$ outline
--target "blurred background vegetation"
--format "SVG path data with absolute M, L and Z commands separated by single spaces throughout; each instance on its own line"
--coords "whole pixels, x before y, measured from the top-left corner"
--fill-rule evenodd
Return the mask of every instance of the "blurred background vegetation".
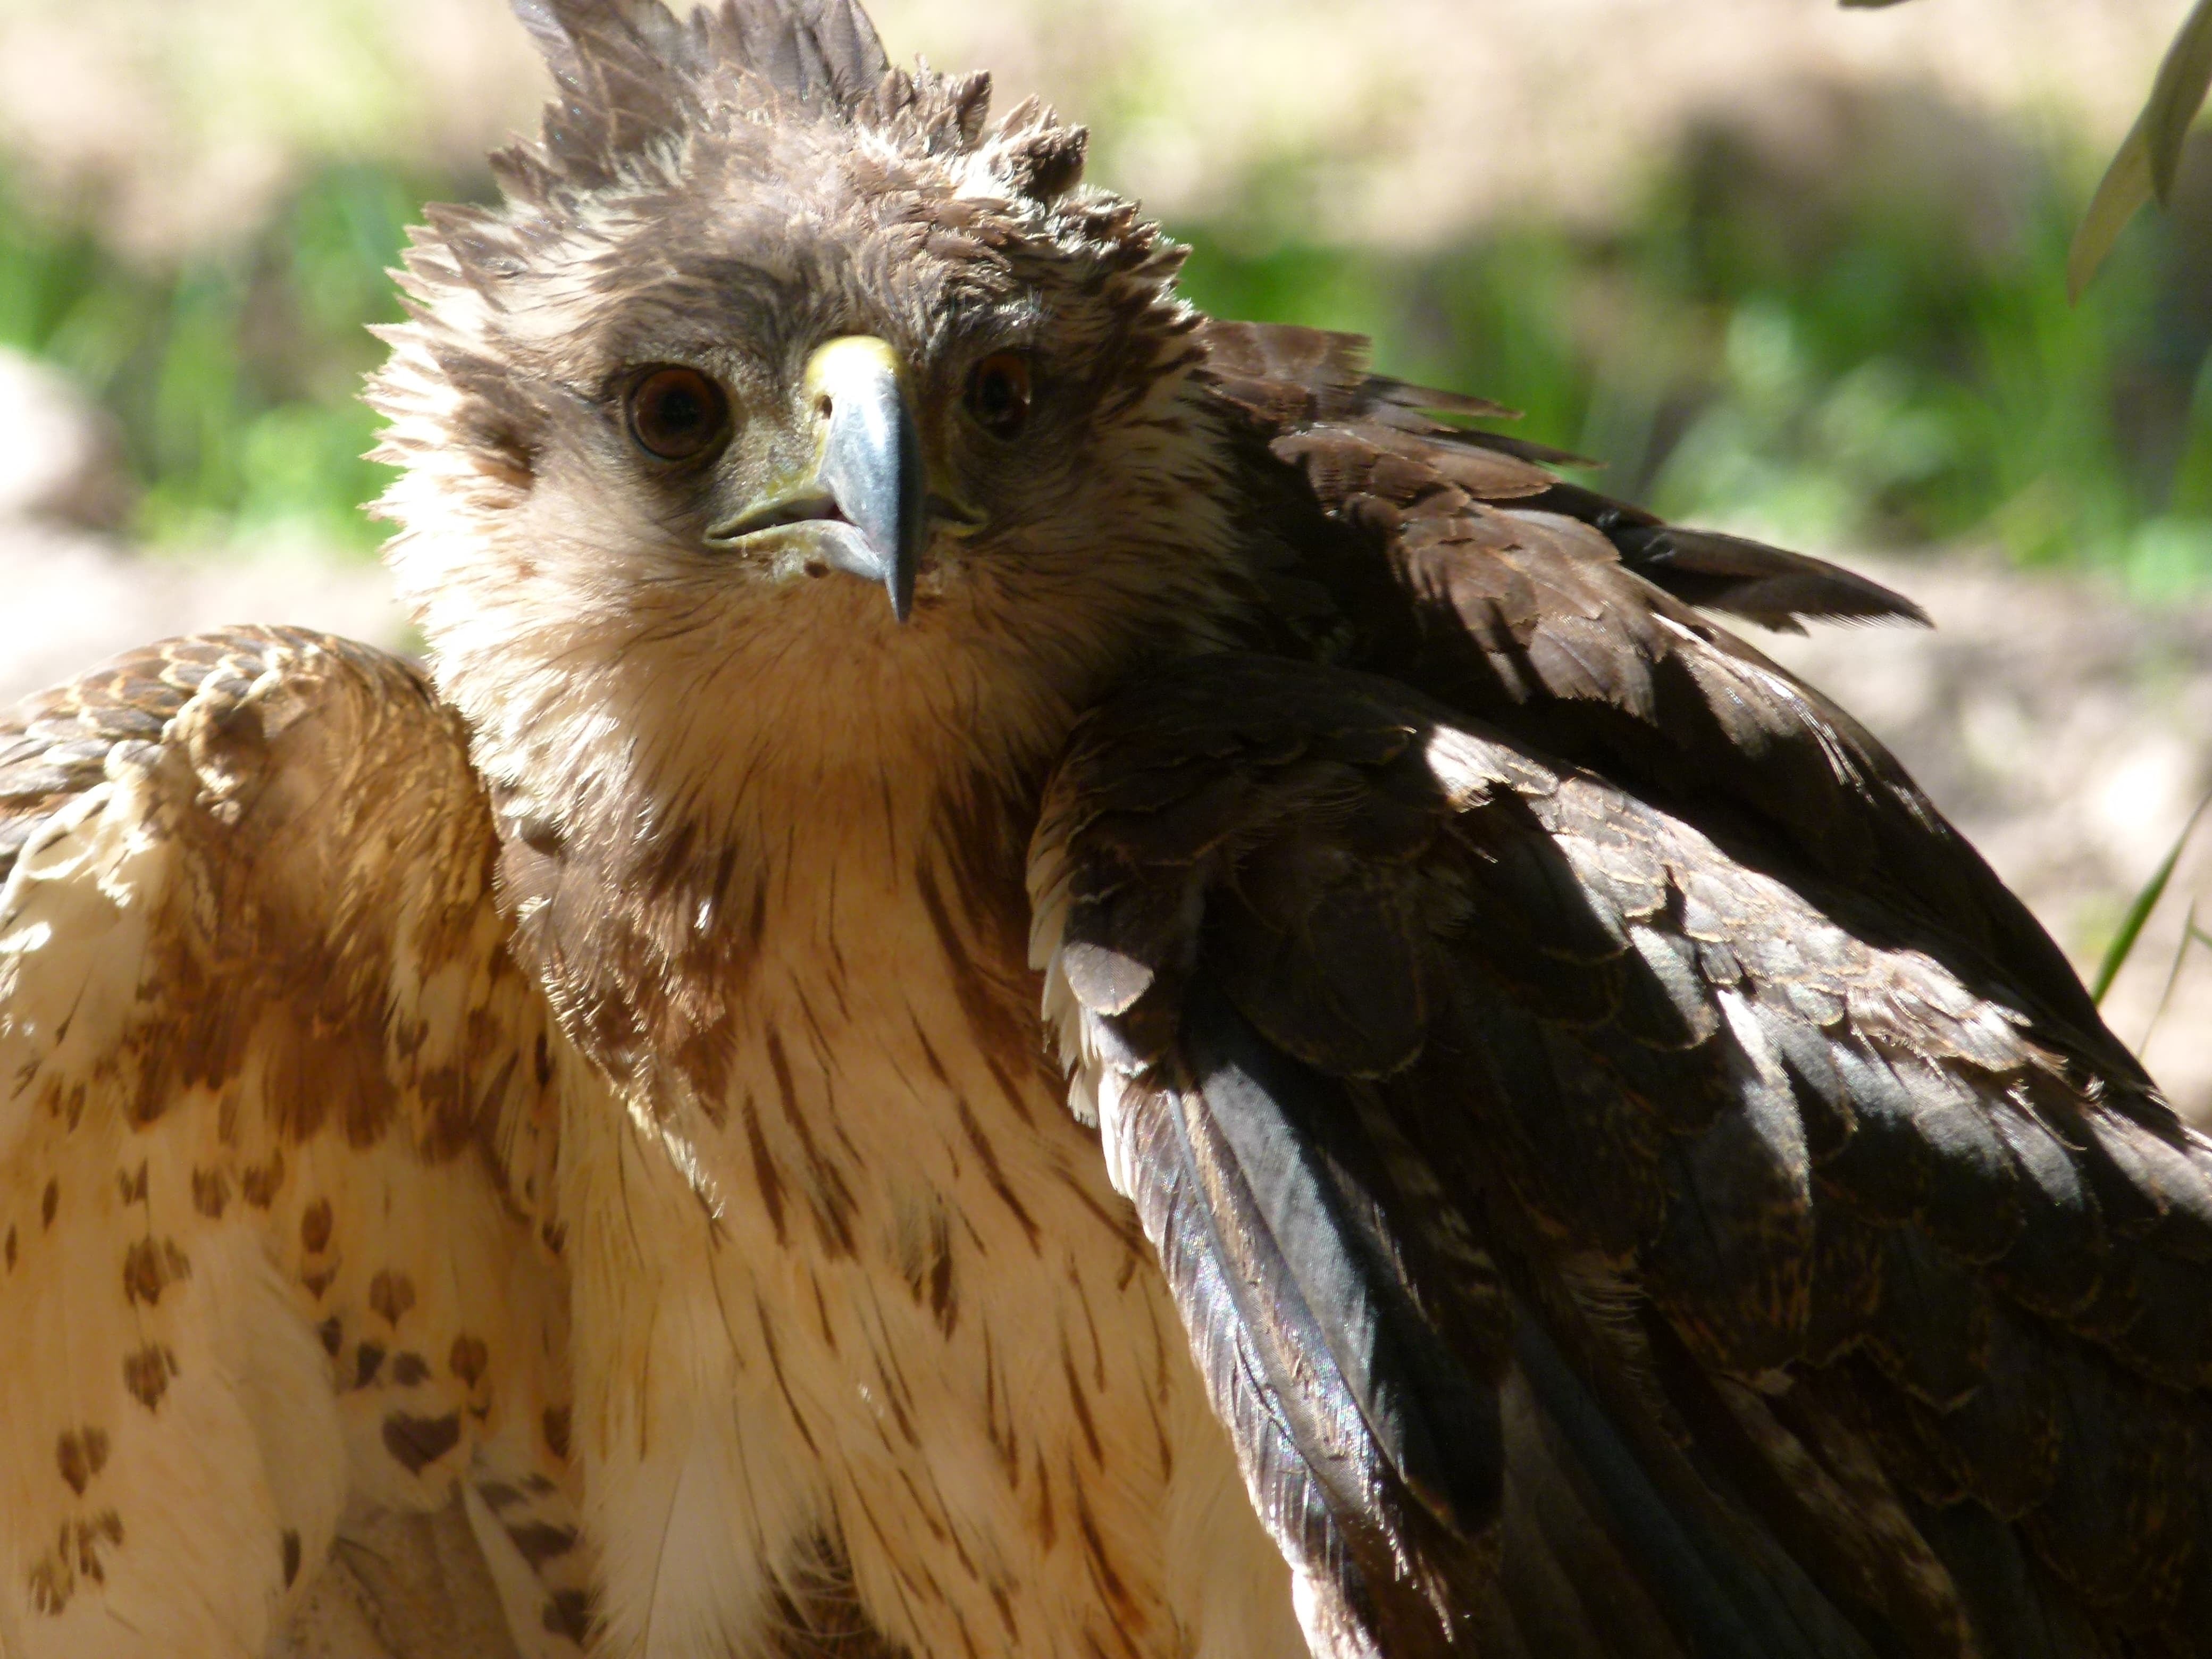
M 0 195 L 0 341 L 62 367 L 113 416 L 137 491 L 135 532 L 155 545 L 246 541 L 268 532 L 370 550 L 380 538 L 359 507 L 381 489 L 383 470 L 362 459 L 375 423 L 358 398 L 361 379 L 382 355 L 365 325 L 398 316 L 386 270 L 427 194 L 452 193 L 452 181 L 374 165 L 333 167 L 310 179 L 249 236 L 218 250 L 171 261 L 133 259 L 104 241 L 93 227 Z
M 1579 197 L 1532 191 L 1392 240 L 1314 211 L 1310 148 L 1261 143 L 1231 157 L 1232 175 L 1166 204 L 1171 229 L 1194 245 L 1188 291 L 1211 311 L 1364 331 L 1393 372 L 1481 392 L 1528 410 L 1527 432 L 1607 464 L 1608 486 L 1678 515 L 1815 546 L 1905 547 L 1968 538 L 1996 544 L 2018 562 L 2100 567 L 2148 599 L 2212 583 L 2212 169 L 2193 151 L 2171 213 L 2137 222 L 2081 307 L 2065 301 L 2066 240 L 2112 139 L 2047 109 L 1971 107 L 1931 81 L 1858 75 L 1808 82 L 1756 106 L 1724 99 L 1685 110 L 1594 213 Z M 137 487 L 134 532 L 158 547 L 301 536 L 367 552 L 379 535 L 357 508 L 380 487 L 357 384 L 380 355 L 363 325 L 398 315 L 386 271 L 425 197 L 483 198 L 487 178 L 455 145 L 410 145 L 404 99 L 362 97 L 343 132 L 299 144 L 213 234 L 147 238 L 118 219 L 118 191 L 40 156 L 35 134 L 0 149 L 0 340 L 62 366 L 112 413 Z M 1128 66 L 1082 112 L 1101 117 L 1109 178 L 1118 133 L 1147 132 L 1142 68 Z M 363 29 L 362 4 L 331 0 L 326 33 Z M 63 14 L 39 0 L 3 0 L 49 27 Z M 269 106 L 315 95 L 312 84 L 253 93 Z M 398 84 L 405 67 L 356 61 Z M 131 7 L 101 0 L 94 9 L 127 21 Z M 1761 0 L 1769 11 L 1824 0 Z

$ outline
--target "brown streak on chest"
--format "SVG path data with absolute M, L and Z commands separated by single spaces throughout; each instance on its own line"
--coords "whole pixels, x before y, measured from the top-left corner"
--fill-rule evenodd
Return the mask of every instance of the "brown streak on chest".
M 1075 1517 L 1087 1565 L 1103 1599 L 1116 1615 L 1113 1626 L 1132 1659 L 1142 1659 L 1142 1651 L 1132 1637 L 1146 1625 L 1146 1610 L 1132 1595 L 1115 1568 L 1083 1488 L 1078 1484 L 1074 1492 Z
M 794 1426 L 811 1453 L 818 1458 L 821 1455 L 821 1449 L 799 1407 L 786 1376 L 775 1336 L 774 1323 L 766 1306 L 757 1296 L 755 1301 L 756 1316 L 763 1348 L 780 1392 Z
M 856 1204 L 842 1173 L 823 1155 L 797 1091 L 793 1073 L 780 1032 L 771 1026 L 764 1035 L 763 1046 L 772 1070 L 786 1121 L 799 1141 L 811 1175 L 811 1204 L 825 1253 L 849 1258 L 855 1251 L 853 1225 Z M 829 1110 L 836 1111 L 834 1098 L 829 1102 Z M 825 1091 L 829 1078 L 824 1073 Z
M 1021 1474 L 1020 1452 L 1011 1416 L 1012 1401 L 1004 1397 L 1000 1384 L 1000 1370 L 988 1324 L 983 1328 L 983 1365 L 985 1379 L 985 1427 L 988 1442 L 998 1456 L 1009 1487 L 1018 1486 Z
M 1013 1081 L 1015 1070 L 1035 1071 L 1042 1055 L 1032 1025 L 1021 1010 L 1035 1001 L 1033 996 L 1018 1004 L 977 961 L 948 908 L 933 866 L 926 859 L 917 864 L 915 876 L 916 890 L 944 957 L 950 987 L 994 1081 L 1014 1112 L 1025 1123 L 1033 1121 L 1030 1107 Z M 967 910 L 980 928 L 993 935 L 1008 933 L 996 907 L 988 902 L 985 884 L 962 882 Z M 996 951 L 1002 960 L 1020 963 L 1024 952 L 1008 948 Z M 1006 940 L 993 937 L 991 944 L 1004 946 Z
M 957 1326 L 959 1308 L 957 1300 L 950 1230 L 946 1218 L 940 1210 L 931 1216 L 924 1258 L 927 1266 L 914 1274 L 910 1285 L 917 1297 L 924 1295 L 941 1334 L 950 1339 Z
M 975 1152 L 988 1185 L 1019 1224 L 1033 1252 L 1042 1253 L 1042 1232 L 1008 1181 L 994 1147 L 963 1097 L 955 1093 L 951 1101 L 959 1123 L 970 1147 Z
M 1103 1445 L 1091 1408 L 1087 1395 L 1063 1330 L 1061 1334 L 1060 1354 L 1063 1373 L 1073 1409 L 1079 1425 L 1092 1463 L 1102 1469 L 1104 1466 Z
M 755 1099 L 749 1091 L 744 1097 L 741 1111 L 752 1170 L 763 1204 L 779 1247 L 787 1247 L 788 1240 L 784 1214 L 783 1186 L 763 1134 Z

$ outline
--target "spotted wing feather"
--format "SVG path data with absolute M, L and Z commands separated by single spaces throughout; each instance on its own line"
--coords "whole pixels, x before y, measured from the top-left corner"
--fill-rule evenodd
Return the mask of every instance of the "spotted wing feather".
M 407 665 L 375 652 L 303 633 L 255 629 L 155 646 L 21 707 L 0 738 L 0 1322 L 15 1346 L 0 1376 L 0 1650 L 22 1657 L 266 1651 L 311 1606 L 332 1540 L 374 1513 L 471 1514 L 524 1655 L 579 1652 L 583 1611 L 532 1601 L 575 1540 L 566 1504 L 565 1297 L 553 1255 L 554 1060 L 542 999 L 510 963 L 491 892 L 495 836 L 458 722 Z

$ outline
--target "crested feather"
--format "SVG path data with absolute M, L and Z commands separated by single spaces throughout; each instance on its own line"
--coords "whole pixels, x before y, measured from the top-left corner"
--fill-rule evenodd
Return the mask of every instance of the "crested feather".
M 618 178 L 624 165 L 653 142 L 673 140 L 736 80 L 750 82 L 766 100 L 848 116 L 878 90 L 891 67 L 868 17 L 853 0 L 801 0 L 792 5 L 769 0 L 732 0 L 694 12 L 688 27 L 658 0 L 511 0 L 515 15 L 544 56 L 562 95 L 546 112 L 544 150 L 562 173 L 580 184 L 600 185 Z

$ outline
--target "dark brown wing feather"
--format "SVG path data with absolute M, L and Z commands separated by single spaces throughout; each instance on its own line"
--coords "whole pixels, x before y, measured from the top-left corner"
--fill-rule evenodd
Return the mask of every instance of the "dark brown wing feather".
M 1681 815 L 1757 868 L 1885 893 L 1899 938 L 1948 958 L 1964 951 L 2024 1006 L 2067 1020 L 2107 1070 L 2140 1077 L 2130 1057 L 2106 1037 L 2063 955 L 1877 742 L 1845 714 L 1692 607 L 1735 607 L 1766 621 L 1827 616 L 1921 617 L 1917 606 L 1837 568 L 1730 538 L 1682 531 L 1556 479 L 1486 434 L 1448 427 L 1420 411 L 1469 412 L 1472 402 L 1367 376 L 1363 340 L 1308 330 L 1212 323 L 1201 331 L 1219 392 L 1249 430 L 1253 518 L 1304 574 L 1332 591 L 1344 635 L 1328 645 L 1335 659 L 1399 678 Z
M 1180 1229 L 1178 1291 L 1201 1347 L 1237 1355 L 1272 1440 L 1249 1470 L 1289 1553 L 1340 1589 L 1340 1622 L 1396 1654 L 1520 1636 L 1560 1612 L 1528 1570 L 1530 1487 L 1579 1490 L 1590 1548 L 1567 1559 L 1568 1607 L 1609 1593 L 1572 1562 L 1632 1571 L 1690 1652 L 2104 1653 L 2205 1651 L 2212 1578 L 2212 1146 L 2179 1124 L 2133 1068 L 2106 1065 L 2109 1038 L 2033 1005 L 1972 954 L 1928 949 L 1916 896 L 1757 867 L 1673 811 L 1390 681 L 1273 658 L 1210 659 L 1120 696 L 1092 718 L 1055 780 L 1038 843 L 1040 911 L 1119 1164 L 1156 1237 Z
M 1517 418 L 1516 412 L 1488 400 L 1370 374 L 1364 337 L 1299 327 L 1209 321 L 1201 331 L 1209 374 L 1223 394 L 1291 440 L 1278 453 L 1299 459 L 1334 452 L 1335 482 L 1356 493 L 1395 492 L 1420 495 L 1441 483 L 1458 486 L 1482 504 L 1524 499 L 1600 529 L 1612 542 L 1625 565 L 1690 604 L 1739 616 L 1779 631 L 1802 632 L 1800 619 L 1929 622 L 1913 601 L 1830 562 L 1737 537 L 1673 526 L 1643 510 L 1559 480 L 1547 468 L 1594 465 L 1568 452 L 1511 436 L 1437 420 Z M 1376 471 L 1363 453 L 1370 447 L 1395 459 Z M 1334 509 L 1345 504 L 1325 486 L 1319 493 Z M 1460 503 L 1439 501 L 1429 512 L 1459 510 Z

